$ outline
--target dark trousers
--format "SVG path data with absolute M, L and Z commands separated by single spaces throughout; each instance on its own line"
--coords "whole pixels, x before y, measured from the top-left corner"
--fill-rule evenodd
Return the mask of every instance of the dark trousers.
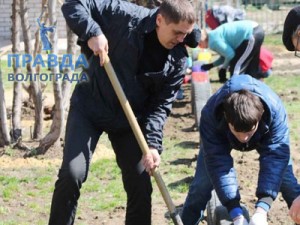
M 62 165 L 58 174 L 58 179 L 55 184 L 55 189 L 53 195 L 49 223 L 49 225 L 70 225 L 74 224 L 75 217 L 78 200 L 80 196 L 80 190 L 88 175 L 91 159 L 99 138 L 104 131 L 96 127 L 92 121 L 88 120 L 86 115 L 75 107 L 71 107 L 69 113 L 66 130 L 65 145 Z M 124 188 L 127 194 L 127 204 L 125 225 L 151 225 L 151 199 L 152 189 L 150 177 L 145 171 L 140 174 L 137 169 L 137 163 L 141 160 L 142 154 L 137 142 L 130 128 L 125 131 L 110 133 L 108 135 L 116 156 L 117 163 L 122 172 L 122 177 Z M 101 197 L 105 200 L 105 195 Z
M 235 50 L 235 54 L 234 58 L 230 61 L 230 75 L 232 76 L 234 72 L 234 70 L 238 62 L 244 54 L 248 54 L 248 56 L 243 60 L 239 62 L 241 64 L 239 74 L 247 74 L 252 76 L 256 78 L 262 78 L 260 77 L 259 76 L 259 65 L 260 49 L 264 39 L 264 32 L 262 27 L 260 26 L 256 26 L 258 27 L 254 28 L 253 33 L 254 42 L 253 46 L 249 48 L 249 40 L 247 40 L 243 41 L 239 47 Z

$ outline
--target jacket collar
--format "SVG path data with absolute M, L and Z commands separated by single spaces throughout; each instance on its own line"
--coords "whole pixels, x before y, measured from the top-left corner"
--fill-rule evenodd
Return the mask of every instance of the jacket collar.
M 141 22 L 139 28 L 138 26 L 138 30 L 140 31 L 140 33 L 146 34 L 151 32 L 155 30 L 156 28 L 156 19 L 158 12 L 158 8 L 155 8 L 150 10 L 149 16 L 145 17 L 143 22 Z

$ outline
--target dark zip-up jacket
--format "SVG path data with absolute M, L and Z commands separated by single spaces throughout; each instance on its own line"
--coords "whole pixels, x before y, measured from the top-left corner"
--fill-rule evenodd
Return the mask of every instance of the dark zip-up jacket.
M 62 11 L 68 25 L 78 36 L 78 42 L 81 46 L 83 52 L 88 56 L 92 56 L 89 60 L 89 67 L 85 72 L 89 75 L 89 82 L 78 84 L 72 96 L 72 104 L 79 103 L 88 115 L 95 123 L 95 125 L 107 131 L 119 131 L 123 129 L 128 129 L 129 125 L 104 69 L 99 64 L 99 58 L 92 55 L 87 45 L 87 41 L 91 37 L 104 34 L 108 40 L 109 50 L 109 57 L 124 91 L 144 133 L 148 145 L 162 152 L 162 133 L 164 124 L 171 109 L 172 103 L 179 88 L 182 83 L 186 68 L 186 60 L 188 55 L 184 44 L 189 44 L 193 47 L 198 44 L 200 31 L 195 29 L 193 33 L 186 38 L 189 42 L 179 44 L 170 50 L 163 68 L 161 71 L 139 73 L 139 66 L 143 50 L 145 36 L 156 29 L 156 17 L 158 9 L 149 9 L 121 0 L 67 0 L 62 7 Z
M 230 209 L 239 206 L 240 195 L 238 189 L 236 174 L 233 164 L 233 159 L 230 154 L 232 149 L 243 151 L 247 151 L 256 149 L 259 154 L 259 173 L 258 184 L 256 194 L 259 199 L 266 198 L 271 198 L 274 200 L 278 194 L 282 178 L 290 157 L 289 136 L 289 131 L 287 121 L 287 115 L 281 100 L 267 85 L 248 75 L 235 75 L 221 88 L 211 97 L 202 111 L 200 125 L 200 133 L 207 170 L 211 178 L 213 184 L 223 205 Z M 231 132 L 223 115 L 222 105 L 225 95 L 243 89 L 248 90 L 260 98 L 264 106 L 264 113 L 257 130 L 248 143 L 244 144 L 239 142 Z

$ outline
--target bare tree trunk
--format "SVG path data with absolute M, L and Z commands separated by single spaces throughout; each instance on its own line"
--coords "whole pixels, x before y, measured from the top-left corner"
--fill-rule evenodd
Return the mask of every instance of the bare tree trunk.
M 2 75 L 1 66 L 0 67 L 0 115 L 1 129 L 0 134 L 1 132 L 0 146 L 8 145 L 10 142 L 9 129 L 8 131 L 7 116 L 6 107 L 4 95 L 4 91 L 2 79 Z M 1 64 L 1 53 L 0 55 L 0 66 Z
M 12 118 L 12 127 L 11 134 L 12 142 L 16 142 L 18 139 L 22 137 L 21 119 L 22 99 L 22 81 L 17 81 L 15 78 L 14 85 L 13 97 Z M 12 7 L 12 30 L 11 28 L 12 34 L 12 39 L 11 37 L 12 45 L 12 53 L 15 54 L 19 54 L 20 52 L 20 31 L 19 33 L 20 25 L 20 18 L 18 13 L 19 9 L 19 0 L 13 0 Z M 15 58 L 13 61 L 13 67 L 14 73 L 15 75 L 21 72 L 20 67 L 16 66 Z
M 54 97 L 55 101 L 55 105 L 54 109 L 55 111 L 53 119 L 49 133 L 41 140 L 36 152 L 38 154 L 43 154 L 57 141 L 58 141 L 60 136 L 63 129 L 64 111 L 62 97 L 62 93 L 60 81 L 59 79 L 52 79 L 53 81 Z M 56 24 L 57 20 L 56 15 L 56 0 L 49 0 L 48 3 L 49 14 L 49 18 L 50 24 Z M 58 53 L 57 46 L 57 34 L 56 30 L 51 34 L 50 38 L 52 45 L 53 43 L 52 54 L 56 54 Z M 58 74 L 59 72 L 58 66 L 54 67 L 52 67 L 52 73 L 54 74 Z
M 69 80 L 64 80 L 62 84 L 62 89 L 63 103 L 63 107 L 66 113 L 68 111 L 69 105 L 71 89 L 71 82 L 67 81 Z M 76 36 L 67 25 L 67 44 L 68 42 L 67 49 L 67 54 L 71 54 L 74 57 L 76 54 Z M 70 67 L 66 67 L 65 71 L 64 69 L 64 74 L 68 74 L 68 77 L 72 77 L 72 72 L 73 72 Z
M 35 107 L 35 121 L 33 133 L 33 138 L 35 139 L 39 139 L 42 137 L 43 121 L 43 110 L 42 93 L 39 82 L 38 75 L 36 80 L 32 79 L 30 84 L 32 93 L 33 100 Z M 32 55 L 33 52 L 32 49 L 30 41 L 31 41 L 31 37 L 30 28 L 28 20 L 28 15 L 27 0 L 20 0 L 20 9 L 21 21 L 23 33 L 24 40 L 25 50 L 26 53 Z M 32 74 L 32 78 L 33 78 L 35 74 L 35 70 L 34 69 L 30 63 L 28 63 L 27 66 L 27 70 L 28 74 Z
M 5 145 L 5 144 L 2 132 L 0 132 L 0 147 L 4 147 Z
M 39 27 L 35 33 L 35 39 L 34 50 L 33 54 L 35 58 L 37 54 L 41 54 L 42 50 L 42 46 L 40 38 L 40 29 Z M 43 13 L 47 11 L 47 0 L 43 0 L 42 2 L 41 13 L 41 21 L 45 21 L 43 22 L 46 23 L 48 17 L 47 13 Z M 40 72 L 40 65 L 38 64 L 36 68 L 36 73 L 39 74 Z
M 66 80 L 64 80 L 62 84 L 62 89 L 63 105 L 64 113 L 63 118 L 66 118 L 68 113 L 70 102 L 71 88 L 72 86 L 70 81 Z M 68 26 L 69 25 L 66 25 L 67 31 L 67 54 L 71 54 L 74 57 L 76 54 L 76 36 Z M 72 74 L 74 71 L 70 68 L 72 67 L 66 67 L 64 71 L 64 74 L 68 74 L 68 77 L 72 77 L 73 76 Z M 61 139 L 64 140 L 65 128 L 63 125 L 63 129 L 61 135 Z

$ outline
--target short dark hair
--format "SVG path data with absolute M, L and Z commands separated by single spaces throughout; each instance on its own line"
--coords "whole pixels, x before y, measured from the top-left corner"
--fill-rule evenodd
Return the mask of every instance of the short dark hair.
M 247 90 L 243 89 L 236 92 L 230 93 L 224 100 L 223 104 L 224 114 L 227 121 L 229 123 L 234 127 L 235 131 L 240 132 L 247 132 L 251 130 L 261 119 L 264 111 L 264 107 L 259 97 Z
M 191 3 L 187 0 L 164 0 L 161 4 L 159 8 L 159 13 L 165 18 L 167 23 L 173 23 L 177 24 L 181 21 L 186 21 L 191 24 L 195 22 L 196 20 L 196 16 L 195 11 Z

